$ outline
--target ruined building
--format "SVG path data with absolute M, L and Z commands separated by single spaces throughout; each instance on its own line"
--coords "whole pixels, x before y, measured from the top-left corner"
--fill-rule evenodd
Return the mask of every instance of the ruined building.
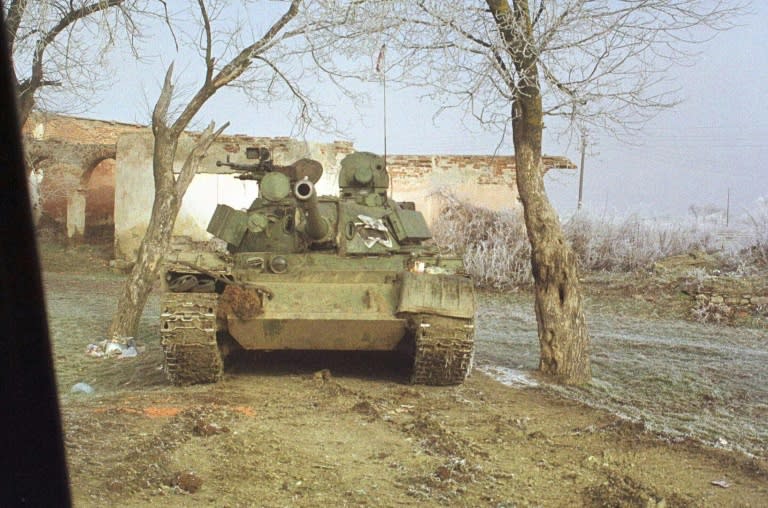
M 23 131 L 32 173 L 30 177 L 41 224 L 59 228 L 70 241 L 89 241 L 108 238 L 114 241 L 116 258 L 131 259 L 135 254 L 148 221 L 153 201 L 152 156 L 153 137 L 149 127 L 132 124 L 37 113 L 31 116 Z M 303 157 L 318 159 L 326 170 L 318 186 L 319 194 L 335 194 L 340 159 L 355 149 L 350 142 L 315 143 L 288 138 L 264 138 L 236 135 L 222 137 L 213 145 L 188 191 L 176 224 L 175 234 L 195 240 L 207 240 L 206 225 L 217 203 L 225 203 L 236 208 L 247 207 L 255 195 L 255 182 L 237 180 L 216 166 L 216 161 L 230 157 L 232 161 L 245 162 L 244 151 L 247 146 L 267 146 L 278 164 L 287 164 Z M 440 207 L 439 192 L 446 189 L 459 198 L 470 200 L 492 209 L 518 207 L 513 158 L 509 156 L 415 155 L 390 155 L 386 161 L 392 178 L 393 198 L 404 201 L 416 201 L 428 220 L 433 220 Z M 574 165 L 564 157 L 545 157 L 545 170 L 553 168 L 574 169 Z M 193 145 L 192 135 L 181 140 L 178 156 L 181 162 Z

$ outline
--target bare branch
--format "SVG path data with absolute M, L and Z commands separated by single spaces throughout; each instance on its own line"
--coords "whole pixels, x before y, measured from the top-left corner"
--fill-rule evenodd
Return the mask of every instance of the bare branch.
M 658 111 L 676 105 L 675 86 L 667 81 L 668 69 L 690 59 L 699 43 L 708 40 L 719 31 L 731 28 L 747 6 L 745 1 L 675 0 L 635 0 L 620 2 L 596 2 L 585 0 L 491 0 L 488 9 L 479 8 L 474 1 L 448 3 L 435 0 L 418 0 L 417 2 L 393 1 L 380 8 L 377 3 L 359 5 L 352 19 L 370 19 L 369 26 L 385 27 L 390 53 L 408 55 L 396 65 L 388 81 L 417 87 L 447 107 L 462 107 L 481 124 L 502 131 L 509 120 L 508 100 L 523 88 L 533 86 L 541 90 L 545 112 L 568 119 L 567 125 L 572 126 L 584 122 L 621 131 L 635 128 Z M 535 61 L 538 71 L 535 76 L 525 71 Z M 358 27 L 349 27 L 349 34 L 363 31 Z M 529 22 L 521 23 L 525 13 L 530 13 Z
M 169 16 L 167 2 L 164 0 L 159 0 L 163 8 L 164 15 L 163 18 L 164 22 L 169 29 L 170 34 L 171 34 L 174 41 L 175 50 L 179 51 L 179 46 L 178 41 Z
M 28 0 L 14 0 L 10 3 L 6 17 L 6 31 L 8 39 L 8 46 L 13 49 L 14 46 L 21 21 L 26 11 Z
M 260 39 L 244 49 L 234 58 L 223 67 L 210 82 L 206 82 L 189 102 L 172 126 L 175 132 L 181 133 L 206 101 L 220 88 L 236 79 L 249 67 L 251 60 L 272 43 L 282 29 L 297 15 L 300 0 L 292 0 L 289 8 L 270 28 Z
M 172 62 L 168 68 L 165 77 L 163 86 L 159 97 L 155 105 L 152 116 L 152 128 L 156 138 L 161 131 L 167 127 L 168 113 L 173 95 L 173 70 L 174 66 Z
M 89 2 L 81 0 L 47 0 L 43 2 L 30 2 L 26 0 L 15 0 L 9 7 L 8 36 L 13 39 L 14 73 L 23 74 L 16 78 L 16 88 L 19 99 L 21 119 L 25 120 L 37 102 L 46 96 L 39 93 L 46 87 L 61 84 L 68 94 L 87 96 L 85 89 L 93 89 L 98 79 L 97 72 L 99 61 L 88 60 L 92 57 L 102 58 L 105 50 L 118 42 L 116 27 L 125 28 L 128 42 L 132 45 L 138 29 L 131 16 L 138 11 L 135 0 L 100 0 Z M 26 59 L 29 66 L 25 72 L 21 65 Z M 116 14 L 111 19 L 107 14 L 110 10 Z
M 208 86 L 211 82 L 214 71 L 214 60 L 212 56 L 212 38 L 210 21 L 204 0 L 198 0 L 198 3 L 203 20 L 203 27 L 206 39 L 205 46 L 205 57 L 206 69 L 205 86 Z
M 214 131 L 215 124 L 212 121 L 199 136 L 195 143 L 194 147 L 187 156 L 183 165 L 180 173 L 177 178 L 175 186 L 176 195 L 180 199 L 184 196 L 196 173 L 201 161 L 207 154 L 208 150 L 212 144 L 229 125 L 228 121 L 218 129 Z
M 30 86 L 33 88 L 42 81 L 42 76 L 43 54 L 50 43 L 64 30 L 69 27 L 77 21 L 91 14 L 122 4 L 125 0 L 103 0 L 70 11 L 63 15 L 59 22 L 38 41 L 33 61 L 32 70 L 32 76 Z

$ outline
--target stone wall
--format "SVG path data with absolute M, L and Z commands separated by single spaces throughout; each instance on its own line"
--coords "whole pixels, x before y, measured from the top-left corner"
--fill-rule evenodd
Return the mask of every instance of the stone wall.
M 146 131 L 146 127 L 139 125 L 33 112 L 22 130 L 33 173 L 30 178 L 31 193 L 35 198 L 32 204 L 37 219 L 43 218 L 48 224 L 59 224 L 70 239 L 80 239 L 90 232 L 104 232 L 113 223 L 115 154 L 117 138 L 124 133 Z
M 693 317 L 699 321 L 720 322 L 734 322 L 750 316 L 768 318 L 768 284 L 764 278 L 744 278 L 729 276 L 708 276 L 698 281 L 689 281 L 683 284 L 682 291 L 690 296 L 694 302 L 692 310 Z
M 758 307 L 764 307 L 768 311 L 768 289 L 764 281 L 758 282 L 747 279 L 739 279 L 731 277 L 713 278 L 704 282 L 697 284 L 695 288 L 690 288 L 688 291 L 694 298 L 698 302 L 717 304 L 724 304 L 732 306 L 741 306 L 754 310 Z

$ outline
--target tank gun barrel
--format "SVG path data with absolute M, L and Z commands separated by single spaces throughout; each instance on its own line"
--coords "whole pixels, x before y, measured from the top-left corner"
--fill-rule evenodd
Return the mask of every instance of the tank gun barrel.
M 328 234 L 329 228 L 329 224 L 322 216 L 319 210 L 316 190 L 314 185 L 309 179 L 305 178 L 295 184 L 294 189 L 294 194 L 298 201 L 302 204 L 302 208 L 307 212 L 307 225 L 305 231 L 309 237 L 315 240 L 319 240 L 323 238 Z

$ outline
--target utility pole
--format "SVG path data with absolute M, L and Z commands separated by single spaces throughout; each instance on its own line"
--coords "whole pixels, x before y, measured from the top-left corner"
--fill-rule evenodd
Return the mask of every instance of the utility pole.
M 579 182 L 578 197 L 577 210 L 582 209 L 583 191 L 584 165 L 585 163 L 586 138 L 586 134 L 582 133 L 581 140 L 581 156 L 580 167 Z

